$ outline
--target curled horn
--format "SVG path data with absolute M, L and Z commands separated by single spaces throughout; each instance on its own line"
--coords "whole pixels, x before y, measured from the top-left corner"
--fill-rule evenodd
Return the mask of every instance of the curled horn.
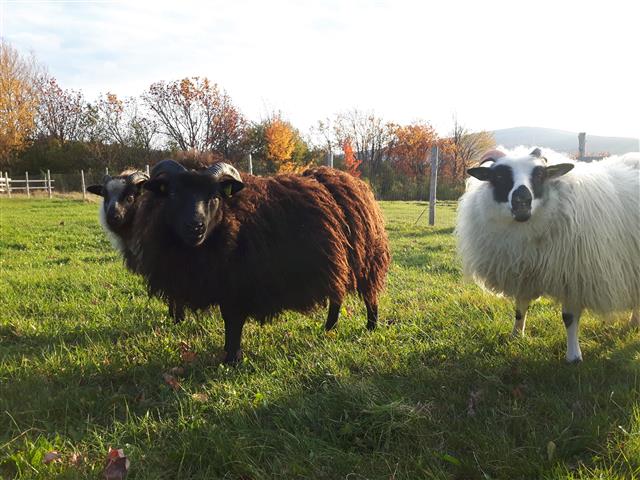
M 487 152 L 481 157 L 480 161 L 480 165 L 481 165 L 487 162 L 494 162 L 498 159 L 505 156 L 505 153 L 499 150 L 494 149 Z
M 541 149 L 536 147 L 532 152 L 531 150 L 530 156 L 537 158 L 544 161 L 546 164 L 547 159 L 543 156 L 542 155 Z
M 166 159 L 159 162 L 152 168 L 150 178 L 154 178 L 162 174 L 170 174 L 179 173 L 187 171 L 187 169 L 176 161 L 170 159 Z
M 136 171 L 127 176 L 126 181 L 128 183 L 135 185 L 146 181 L 150 178 L 149 177 L 146 173 L 140 171 Z
M 225 194 L 229 196 L 239 191 L 244 188 L 244 184 L 240 175 L 236 168 L 229 164 L 224 162 L 219 162 L 212 165 L 206 169 L 207 173 L 213 176 L 217 182 L 223 182 L 227 181 L 229 183 L 226 188 Z

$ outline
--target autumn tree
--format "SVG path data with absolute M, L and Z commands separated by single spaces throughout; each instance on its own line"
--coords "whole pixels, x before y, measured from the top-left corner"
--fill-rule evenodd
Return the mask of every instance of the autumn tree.
M 355 177 L 360 177 L 361 173 L 358 168 L 362 162 L 362 161 L 357 158 L 353 150 L 350 139 L 346 139 L 343 143 L 342 147 L 344 154 L 344 162 L 346 171 Z
M 37 117 L 38 135 L 55 139 L 63 145 L 68 141 L 78 141 L 83 140 L 86 124 L 86 104 L 82 92 L 70 89 L 66 90 L 61 88 L 54 77 L 43 77 L 40 84 L 40 100 Z
M 336 115 L 334 125 L 336 143 L 342 145 L 345 140 L 349 139 L 358 157 L 362 160 L 365 171 L 370 177 L 374 177 L 379 170 L 383 160 L 385 151 L 392 139 L 392 126 L 371 112 L 363 112 L 356 109 Z
M 143 156 L 147 157 L 152 149 L 158 128 L 157 123 L 143 113 L 135 98 L 119 99 L 114 93 L 107 93 L 96 102 L 95 107 L 101 127 L 103 137 L 105 142 L 140 151 Z
M 190 77 L 168 83 L 162 82 L 155 82 L 143 96 L 144 102 L 155 115 L 162 130 L 169 140 L 182 150 L 210 151 L 219 153 L 228 159 L 241 154 L 238 150 L 241 145 L 246 125 L 244 118 L 231 101 L 230 97 L 215 84 L 210 82 L 206 77 Z
M 495 147 L 495 140 L 492 134 L 486 131 L 473 132 L 459 123 L 455 117 L 453 129 L 449 137 L 451 148 L 449 155 L 442 155 L 443 159 L 442 167 L 445 174 L 449 175 L 453 181 L 460 181 L 464 180 L 466 169 L 479 160 L 486 151 Z
M 39 101 L 38 94 L 37 81 L 41 68 L 33 58 L 27 58 L 22 55 L 6 41 L 0 39 L 0 164 L 4 167 L 9 166 L 15 154 L 26 147 L 27 142 L 35 127 L 35 117 Z
M 436 132 L 430 124 L 421 122 L 417 122 L 409 125 L 395 125 L 392 127 L 393 137 L 389 145 L 388 152 L 389 161 L 393 163 L 403 174 L 413 178 L 424 175 L 426 175 L 430 163 L 429 158 L 430 150 L 438 141 L 438 137 Z

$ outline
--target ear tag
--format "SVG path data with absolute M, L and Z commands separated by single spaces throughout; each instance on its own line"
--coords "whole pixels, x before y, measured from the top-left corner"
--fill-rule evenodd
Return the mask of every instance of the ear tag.
M 232 186 L 233 185 L 229 184 L 224 187 L 224 193 L 227 198 L 231 196 L 232 190 Z

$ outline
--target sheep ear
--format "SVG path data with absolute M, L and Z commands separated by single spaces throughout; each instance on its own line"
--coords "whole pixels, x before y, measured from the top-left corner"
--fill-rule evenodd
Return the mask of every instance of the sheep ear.
M 143 188 L 152 192 L 160 196 L 166 196 L 168 193 L 168 183 L 166 179 L 160 178 L 155 178 L 145 182 L 143 185 Z
M 567 173 L 573 169 L 575 165 L 571 163 L 563 163 L 561 164 L 557 164 L 551 165 L 546 167 L 546 173 L 548 179 L 559 177 Z
M 219 188 L 220 194 L 222 198 L 228 198 L 230 197 L 244 188 L 244 183 L 236 179 L 228 177 L 224 179 L 219 182 Z
M 475 167 L 467 170 L 467 172 L 469 175 L 474 177 L 478 179 L 478 180 L 485 181 L 489 180 L 491 175 L 491 169 L 486 167 Z
M 95 184 L 96 185 L 91 185 L 87 187 L 87 191 L 93 194 L 98 195 L 104 197 L 104 189 L 103 185 Z

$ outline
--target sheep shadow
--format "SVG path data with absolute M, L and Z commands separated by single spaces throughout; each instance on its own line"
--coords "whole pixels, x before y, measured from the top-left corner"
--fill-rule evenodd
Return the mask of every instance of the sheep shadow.
M 272 476 L 330 478 L 354 473 L 370 478 L 409 478 L 424 477 L 427 470 L 435 477 L 476 478 L 543 477 L 559 463 L 570 465 L 592 461 L 593 452 L 604 451 L 616 426 L 630 424 L 635 396 L 634 386 L 626 379 L 638 376 L 639 368 L 634 360 L 640 353 L 640 340 L 635 340 L 606 359 L 606 347 L 591 349 L 583 365 L 565 365 L 559 358 L 541 358 L 531 354 L 519 358 L 482 355 L 470 348 L 462 352 L 453 345 L 439 342 L 426 351 L 410 347 L 400 362 L 370 367 L 345 354 L 334 367 L 320 360 L 312 372 L 295 371 L 285 387 L 275 392 L 248 392 L 240 399 L 211 398 L 188 408 L 200 421 L 184 422 L 184 410 L 193 390 L 205 383 L 274 372 L 276 362 L 249 352 L 249 361 L 233 370 L 219 364 L 212 356 L 189 369 L 182 380 L 186 388 L 173 391 L 161 378 L 170 366 L 161 356 L 125 366 L 116 363 L 67 365 L 63 370 L 46 372 L 40 370 L 18 373 L 0 388 L 0 411 L 8 412 L 16 423 L 81 442 L 99 430 L 110 431 L 115 423 L 130 421 L 139 425 L 151 411 L 154 418 L 161 419 L 151 436 L 108 435 L 115 441 L 132 443 L 136 467 L 151 477 L 155 470 L 173 478 L 249 477 L 264 478 Z M 550 440 L 558 446 L 554 461 L 548 461 L 545 449 Z M 353 341 L 375 341 L 375 336 L 364 332 Z M 10 431 L 0 437 L 1 442 L 20 432 Z M 500 339 L 485 338 L 488 349 Z M 167 452 L 162 460 L 148 452 Z M 541 416 L 550 419 L 546 424 L 538 421 Z M 293 365 L 301 359 L 289 358 Z

